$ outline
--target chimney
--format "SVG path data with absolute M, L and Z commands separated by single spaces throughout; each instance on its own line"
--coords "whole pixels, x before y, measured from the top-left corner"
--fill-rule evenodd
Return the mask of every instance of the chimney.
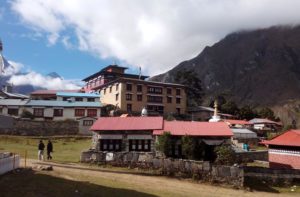
M 12 93 L 13 87 L 12 85 L 4 85 L 2 89 L 3 91 L 8 93 Z

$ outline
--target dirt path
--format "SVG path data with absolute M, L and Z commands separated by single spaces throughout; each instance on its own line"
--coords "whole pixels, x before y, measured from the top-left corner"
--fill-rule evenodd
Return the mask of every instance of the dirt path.
M 48 164 L 53 165 L 54 171 L 42 172 L 54 176 L 76 181 L 84 181 L 99 185 L 103 185 L 115 188 L 125 188 L 148 193 L 160 196 L 209 196 L 218 197 L 220 196 L 225 197 L 246 196 L 250 197 L 255 196 L 257 197 L 262 196 L 266 197 L 273 196 L 296 196 L 291 194 L 282 194 L 259 192 L 250 192 L 242 190 L 238 190 L 216 186 L 191 182 L 186 180 L 179 180 L 172 178 L 164 177 L 148 176 L 126 173 L 128 172 L 121 173 L 110 170 L 92 168 L 78 164 L 61 164 L 46 162 L 41 162 L 44 164 Z M 32 166 L 39 165 L 40 162 L 36 160 L 28 160 L 27 165 Z

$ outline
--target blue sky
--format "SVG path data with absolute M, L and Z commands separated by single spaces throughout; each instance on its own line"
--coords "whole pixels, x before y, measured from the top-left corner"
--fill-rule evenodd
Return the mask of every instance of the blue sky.
M 16 72 L 9 72 L 12 76 L 9 82 L 16 84 L 44 85 L 43 81 L 51 80 L 44 76 L 54 70 L 66 80 L 50 82 L 43 88 L 54 88 L 58 83 L 61 88 L 73 88 L 72 83 L 98 71 L 103 67 L 115 62 L 120 65 L 129 67 L 128 72 L 137 73 L 140 66 L 142 70 L 142 74 L 151 76 L 165 72 L 177 65 L 181 62 L 192 58 L 199 54 L 204 47 L 213 45 L 228 34 L 237 31 L 264 28 L 276 25 L 296 25 L 300 24 L 300 0 L 184 0 L 154 0 L 150 1 L 142 0 L 41 0 L 0 0 L 0 36 L 4 45 L 4 56 L 9 60 L 16 63 L 14 68 L 19 68 L 23 65 L 22 70 L 31 73 L 23 76 L 15 76 Z M 70 86 L 63 86 L 69 83 Z
M 26 24 L 22 23 L 20 18 L 16 13 L 12 11 L 8 2 L 1 1 L 0 36 L 4 46 L 3 54 L 6 58 L 6 59 L 21 63 L 25 66 L 24 71 L 30 69 L 45 75 L 54 71 L 65 78 L 70 79 L 81 79 L 99 70 L 104 66 L 111 64 L 115 62 L 119 62 L 117 58 L 112 58 L 102 59 L 88 52 L 80 51 L 76 49 L 68 49 L 61 43 L 50 45 L 45 37 L 41 36 L 36 32 L 29 28 Z M 72 31 L 67 34 L 72 36 Z M 131 71 L 135 73 L 135 70 Z

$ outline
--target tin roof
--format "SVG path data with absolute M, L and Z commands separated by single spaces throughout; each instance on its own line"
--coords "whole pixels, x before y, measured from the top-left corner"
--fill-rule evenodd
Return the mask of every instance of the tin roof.
M 21 106 L 25 105 L 28 101 L 28 99 L 23 99 L 25 100 L 19 99 L 0 99 L 0 105 L 11 106 Z
M 267 124 L 265 123 L 270 124 L 282 125 L 282 123 L 273 121 L 268 119 L 259 118 L 255 118 L 248 121 L 253 124 Z
M 33 92 L 32 91 L 31 95 L 38 95 L 43 94 L 41 95 L 45 94 L 56 95 L 57 92 L 71 92 L 69 93 L 74 92 L 79 92 L 79 90 L 37 90 Z
M 270 140 L 266 140 L 262 142 L 262 144 L 271 145 L 288 146 L 295 146 L 300 147 L 300 130 L 290 130 Z
M 80 97 L 95 98 L 99 98 L 100 96 L 99 94 L 93 93 L 86 93 L 70 92 L 57 92 L 56 94 L 57 96 L 66 97 Z
M 99 102 L 79 102 L 73 101 L 75 102 L 65 101 L 47 100 L 31 100 L 24 106 L 32 106 L 49 107 L 102 107 L 102 104 Z
M 155 135 L 160 135 L 164 133 L 165 132 L 170 132 L 172 136 L 173 135 L 182 136 L 186 135 L 195 136 L 227 136 L 229 137 L 233 135 L 232 131 L 230 129 L 226 123 L 222 122 L 200 122 L 180 121 L 164 121 L 164 128 L 161 130 L 156 130 L 152 133 Z
M 149 130 L 162 129 L 163 125 L 163 118 L 161 117 L 100 117 L 92 126 L 90 130 L 95 131 L 106 131 L 125 130 L 123 131 L 130 130 Z
M 225 119 L 222 121 L 230 124 L 233 125 L 233 124 L 244 125 L 251 125 L 254 123 L 251 123 L 245 120 L 239 120 L 229 119 Z

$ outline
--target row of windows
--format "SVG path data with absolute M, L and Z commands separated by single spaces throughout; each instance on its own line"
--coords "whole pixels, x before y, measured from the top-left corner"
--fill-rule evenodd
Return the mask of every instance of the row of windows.
M 164 106 L 149 105 L 148 104 L 147 109 L 149 112 L 153 111 L 151 112 L 156 112 L 160 114 L 163 114 L 164 112 Z M 127 104 L 127 112 L 130 113 L 132 112 L 132 104 Z M 176 108 L 176 112 L 177 114 L 181 114 L 181 108 Z
M 76 97 L 75 100 L 76 101 L 80 102 L 84 100 L 83 99 L 82 97 Z M 95 98 L 87 98 L 87 102 L 95 102 Z M 72 97 L 63 97 L 63 101 L 69 101 L 71 98 Z
M 146 92 L 153 94 L 162 94 L 163 92 L 163 88 L 159 87 L 156 87 L 148 86 L 148 91 Z M 127 83 L 126 86 L 126 91 L 127 91 L 131 92 L 133 89 L 133 84 Z M 143 90 L 143 86 L 141 85 L 136 85 L 136 91 L 138 92 L 142 92 Z M 167 94 L 172 94 L 172 88 L 167 88 Z M 181 95 L 181 89 L 176 89 L 176 95 Z M 112 93 L 113 86 L 110 86 L 108 89 L 109 93 Z M 116 84 L 115 88 L 117 92 L 119 89 L 119 84 Z M 105 96 L 106 92 L 106 88 L 104 88 L 103 93 Z
M 103 151 L 121 151 L 122 149 L 122 140 L 106 139 L 101 139 L 100 142 L 100 150 Z M 129 140 L 129 151 L 140 151 L 147 152 L 151 151 L 151 140 Z
M 44 117 L 44 108 L 34 108 L 33 111 L 33 115 L 36 117 Z M 62 117 L 63 115 L 63 109 L 53 109 L 53 116 L 56 117 Z M 97 109 L 87 109 L 87 116 L 92 117 L 96 117 L 97 115 Z M 19 109 L 12 108 L 8 108 L 8 114 L 11 115 L 18 116 L 19 114 Z M 75 109 L 75 116 L 85 116 L 85 109 Z
M 148 94 L 147 98 L 147 102 L 159 103 L 163 103 L 163 97 L 159 96 L 149 96 Z M 126 100 L 128 101 L 132 101 L 132 99 L 133 95 L 131 94 L 126 94 Z M 141 94 L 135 96 L 137 96 L 137 101 L 143 101 L 143 95 L 139 95 Z M 172 103 L 172 97 L 167 96 L 166 99 L 167 97 L 167 103 Z M 181 102 L 181 98 L 176 98 L 176 104 L 180 104 Z M 117 102 L 119 98 L 119 94 L 116 94 L 116 100 Z
M 163 88 L 161 87 L 157 87 L 149 86 L 147 87 L 147 91 L 148 93 L 157 94 L 162 94 L 163 92 Z M 128 91 L 132 91 L 132 84 L 128 84 L 130 83 L 126 84 L 126 90 Z M 137 92 L 142 92 L 143 87 L 144 86 L 140 85 L 135 86 L 137 87 Z M 172 94 L 172 88 L 167 88 L 167 94 Z M 176 89 L 176 95 L 181 95 L 181 89 Z

